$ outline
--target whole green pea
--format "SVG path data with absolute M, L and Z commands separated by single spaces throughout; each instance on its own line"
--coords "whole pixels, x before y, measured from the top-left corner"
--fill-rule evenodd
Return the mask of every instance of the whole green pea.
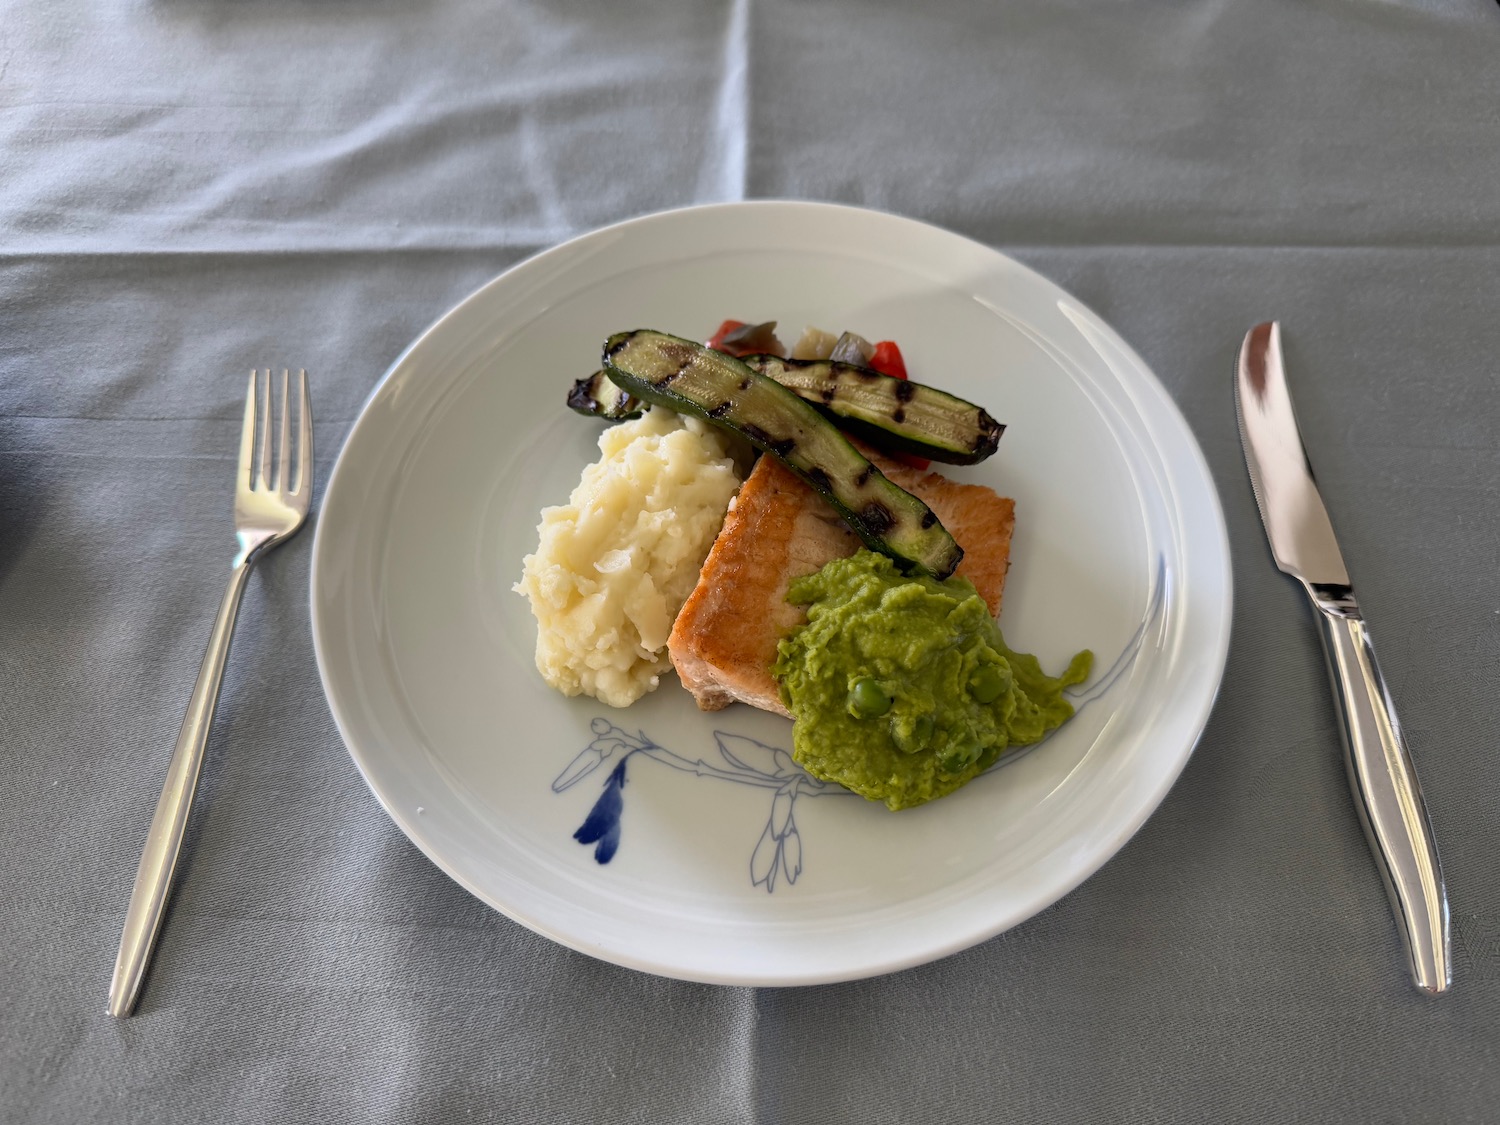
M 1008 671 L 991 664 L 981 664 L 971 675 L 968 685 L 969 694 L 980 704 L 989 704 L 1000 698 L 1011 686 L 1012 677 Z
M 869 677 L 861 677 L 854 682 L 849 693 L 849 709 L 851 714 L 859 718 L 877 718 L 887 713 L 892 705 L 892 697 L 878 681 Z
M 916 753 L 926 749 L 933 736 L 935 728 L 932 718 L 926 714 L 922 714 L 913 719 L 903 722 L 900 717 L 893 717 L 891 723 L 891 735 L 896 747 L 904 753 Z
M 978 759 L 981 747 L 971 730 L 964 729 L 954 733 L 952 741 L 940 761 L 940 766 L 945 773 L 957 774 L 970 767 Z

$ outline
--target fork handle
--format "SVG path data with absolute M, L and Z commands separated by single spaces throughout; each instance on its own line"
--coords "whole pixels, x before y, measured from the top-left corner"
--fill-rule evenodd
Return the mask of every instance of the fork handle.
M 250 559 L 236 559 L 212 631 L 141 857 L 127 913 L 111 983 L 108 1011 L 113 1016 L 127 1016 L 133 1010 L 159 931 L 199 777 L 236 620 L 250 570 Z

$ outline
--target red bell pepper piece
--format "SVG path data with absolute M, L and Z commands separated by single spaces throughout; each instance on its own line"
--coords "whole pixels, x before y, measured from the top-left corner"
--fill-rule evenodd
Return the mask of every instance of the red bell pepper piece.
M 902 380 L 907 380 L 908 376 L 903 357 L 897 344 L 893 341 L 881 341 L 876 343 L 870 361 L 870 367 L 881 373 Z
M 723 341 L 726 336 L 745 327 L 744 323 L 736 320 L 729 319 L 722 322 L 718 329 L 708 340 L 705 346 L 710 349 L 723 351 Z

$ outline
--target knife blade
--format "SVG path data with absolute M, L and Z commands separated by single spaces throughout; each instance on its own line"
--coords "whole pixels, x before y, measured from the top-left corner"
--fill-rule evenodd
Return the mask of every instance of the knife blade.
M 1265 322 L 1252 328 L 1243 342 L 1236 371 L 1235 396 L 1242 445 L 1253 490 L 1277 567 L 1300 582 L 1312 603 L 1332 685 L 1347 772 L 1359 818 L 1377 862 L 1400 929 L 1414 983 L 1424 994 L 1440 995 L 1451 986 L 1450 920 L 1443 874 L 1420 786 L 1325 506 L 1314 479 L 1286 383 L 1278 322 Z

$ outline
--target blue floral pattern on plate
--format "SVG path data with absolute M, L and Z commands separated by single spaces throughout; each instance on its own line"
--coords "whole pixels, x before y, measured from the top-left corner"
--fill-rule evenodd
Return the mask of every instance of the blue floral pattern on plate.
M 795 822 L 795 802 L 799 796 L 853 796 L 847 790 L 811 777 L 796 764 L 788 752 L 743 735 L 720 730 L 713 733 L 721 765 L 701 758 L 689 759 L 656 743 L 643 731 L 631 734 L 602 717 L 592 719 L 593 741 L 575 757 L 552 784 L 553 792 L 561 793 L 612 762 L 601 793 L 573 838 L 583 844 L 593 844 L 595 861 L 608 864 L 619 846 L 628 763 L 637 756 L 696 776 L 730 782 L 770 791 L 771 799 L 768 820 L 750 858 L 751 883 L 772 892 L 781 879 L 794 884 L 802 870 L 802 841 Z

